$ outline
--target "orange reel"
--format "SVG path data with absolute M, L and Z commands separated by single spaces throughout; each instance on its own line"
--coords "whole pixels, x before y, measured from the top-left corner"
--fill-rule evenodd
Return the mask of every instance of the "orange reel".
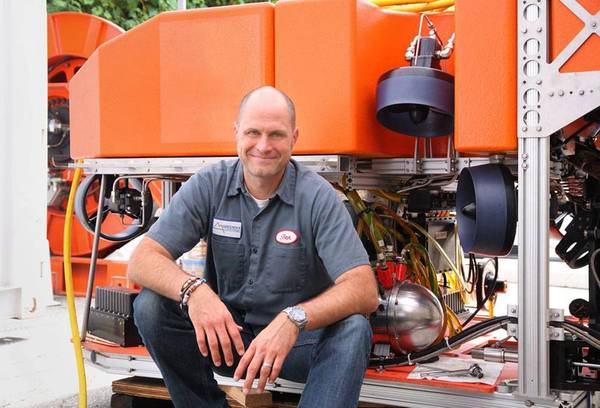
M 88 14 L 73 12 L 61 12 L 48 15 L 47 23 L 48 47 L 48 154 L 49 166 L 48 183 L 49 195 L 47 211 L 47 233 L 51 255 L 62 255 L 63 235 L 66 202 L 68 197 L 73 171 L 67 166 L 71 162 L 69 148 L 70 144 L 69 129 L 69 82 L 94 51 L 102 44 L 124 32 L 120 27 L 104 19 Z M 74 218 L 72 237 L 72 256 L 85 256 L 91 253 L 93 237 Z M 122 228 L 119 216 L 109 215 L 103 223 L 103 229 L 110 231 L 117 231 Z M 99 253 L 103 254 L 114 248 L 118 243 L 101 240 L 99 244 Z M 88 199 L 88 208 L 95 208 L 98 199 L 91 195 Z

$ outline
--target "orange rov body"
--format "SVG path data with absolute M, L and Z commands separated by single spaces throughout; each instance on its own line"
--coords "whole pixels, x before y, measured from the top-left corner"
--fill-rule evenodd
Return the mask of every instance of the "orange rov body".
M 375 92 L 378 78 L 388 70 L 407 65 L 403 53 L 418 30 L 419 16 L 413 13 L 393 12 L 376 7 L 366 0 L 282 0 L 275 5 L 264 3 L 165 13 L 139 26 L 95 52 L 72 83 L 72 155 L 77 158 L 235 155 L 232 126 L 240 98 L 251 89 L 263 85 L 275 85 L 289 94 L 297 102 L 300 137 L 295 154 L 347 154 L 376 157 L 413 156 L 415 140 L 384 129 L 375 119 Z M 431 14 L 431 18 L 443 41 L 456 31 L 456 51 L 450 59 L 442 61 L 442 69 L 455 75 L 455 148 L 464 153 L 514 152 L 517 148 L 516 125 L 516 2 L 497 2 L 491 7 L 475 1 L 456 0 L 456 13 Z M 600 53 L 598 41 L 590 42 L 563 67 L 569 71 L 583 70 L 590 56 Z M 550 38 L 551 56 L 556 56 L 578 29 L 561 23 L 561 29 L 553 30 Z M 578 21 L 556 0 L 552 0 L 552 21 Z M 434 142 L 439 154 L 445 153 L 445 139 Z M 593 0 L 581 0 L 585 7 L 595 7 Z

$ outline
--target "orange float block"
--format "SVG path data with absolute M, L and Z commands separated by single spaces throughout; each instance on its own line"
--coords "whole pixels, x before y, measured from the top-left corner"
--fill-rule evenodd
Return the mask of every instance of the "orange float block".
M 464 152 L 509 152 L 517 150 L 517 104 L 522 102 L 517 95 L 517 49 L 525 45 L 517 43 L 517 2 L 508 1 L 496 2 L 489 6 L 482 6 L 481 2 L 469 0 L 456 0 L 456 36 L 455 129 L 455 143 L 457 150 Z M 550 0 L 548 4 L 549 10 L 549 63 L 553 61 L 584 27 L 584 23 L 578 18 L 559 0 Z M 600 64 L 597 57 L 600 53 L 600 40 L 597 35 L 592 35 L 582 46 L 558 71 L 562 73 L 600 70 Z M 600 10 L 600 5 L 597 0 L 578 0 L 579 4 L 593 15 Z
M 233 125 L 241 96 L 260 85 L 274 85 L 273 54 L 273 5 L 268 2 L 227 7 L 208 8 L 164 13 L 136 27 L 97 50 L 70 83 L 71 109 L 71 155 L 75 158 L 235 155 Z
M 517 149 L 516 124 L 517 81 L 516 76 L 517 63 L 516 58 L 517 35 L 516 26 L 516 17 L 517 3 L 512 1 L 501 1 L 485 7 L 480 2 L 469 0 L 457 0 L 456 4 L 455 97 L 455 148 L 461 152 L 492 152 L 513 151 Z
M 275 85 L 290 95 L 296 102 L 298 113 L 298 124 L 301 133 L 295 151 L 304 154 L 334 153 L 367 156 L 413 156 L 415 139 L 388 130 L 376 121 L 376 90 L 379 77 L 389 70 L 410 64 L 404 57 L 407 48 L 418 32 L 419 14 L 395 12 L 377 7 L 365 0 L 280 0 L 275 7 Z M 431 16 L 442 40 L 446 41 L 453 32 L 453 13 L 445 13 Z M 436 140 L 441 154 L 445 154 L 446 137 Z M 442 62 L 442 68 L 452 73 L 453 63 L 452 59 Z M 422 34 L 427 35 L 426 25 Z

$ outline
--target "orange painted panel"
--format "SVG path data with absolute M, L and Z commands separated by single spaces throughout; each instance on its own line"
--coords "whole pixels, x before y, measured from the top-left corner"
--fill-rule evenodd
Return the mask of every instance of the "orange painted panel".
M 516 23 L 517 2 L 511 1 L 494 2 L 493 6 L 483 7 L 480 2 L 469 0 L 456 0 L 455 97 L 455 146 L 459 152 L 480 152 L 513 151 L 517 149 L 516 122 L 517 81 L 516 76 L 516 48 L 517 44 Z
M 275 7 L 275 70 L 276 86 L 289 94 L 296 103 L 300 136 L 294 152 L 298 154 L 337 153 L 370 156 L 412 156 L 414 152 L 414 138 L 400 135 L 381 126 L 375 118 L 376 104 L 376 89 L 379 77 L 389 70 L 409 64 L 404 58 L 405 50 L 417 33 L 419 15 L 386 11 L 365 0 L 280 0 Z M 447 39 L 452 30 L 452 15 L 436 16 L 442 38 Z M 450 61 L 445 63 L 446 67 L 453 65 Z M 445 137 L 441 141 L 445 146 Z M 438 150 L 445 152 L 445 147 Z
M 273 5 L 268 2 L 236 6 L 211 8 L 164 13 L 138 26 L 97 50 L 70 83 L 71 99 L 71 153 L 74 158 L 235 155 L 233 125 L 241 96 L 260 85 L 274 85 L 273 52 Z
M 565 48 L 584 26 L 584 22 L 577 17 L 559 0 L 551 0 L 550 5 L 550 20 L 552 28 L 550 39 L 550 58 L 552 62 L 560 53 Z M 576 53 L 560 68 L 560 72 L 574 72 L 595 71 L 600 70 L 600 63 L 597 58 L 600 53 L 600 38 L 593 34 L 586 41 Z M 597 0 L 577 0 L 590 14 L 596 14 L 600 9 L 600 2 Z

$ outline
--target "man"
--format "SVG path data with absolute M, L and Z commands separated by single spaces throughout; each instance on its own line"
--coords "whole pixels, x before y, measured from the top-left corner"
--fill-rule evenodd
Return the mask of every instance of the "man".
M 136 323 L 146 346 L 160 369 L 176 407 L 223 407 L 227 404 L 213 377 L 213 371 L 239 379 L 245 378 L 243 389 L 247 393 L 256 378 L 260 390 L 280 377 L 306 383 L 300 402 L 301 407 L 347 407 L 356 406 L 370 350 L 371 331 L 365 315 L 372 312 L 378 304 L 376 284 L 366 253 L 354 231 L 349 215 L 331 186 L 323 179 L 291 159 L 292 149 L 298 138 L 293 102 L 284 94 L 273 87 L 260 87 L 243 98 L 234 128 L 239 159 L 220 163 L 200 170 L 185 183 L 133 254 L 129 266 L 129 278 L 144 287 L 134 305 Z M 175 265 L 174 260 L 202 239 L 206 238 L 208 246 L 206 281 L 194 280 Z

